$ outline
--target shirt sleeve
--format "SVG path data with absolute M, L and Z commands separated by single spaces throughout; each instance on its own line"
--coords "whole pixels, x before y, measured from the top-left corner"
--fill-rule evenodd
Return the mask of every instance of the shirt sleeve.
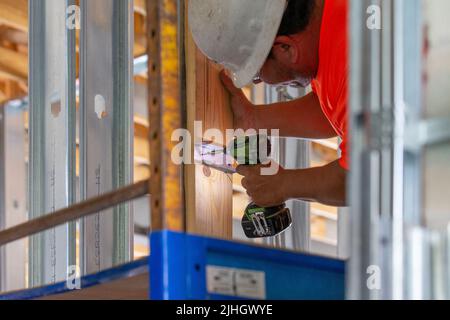
M 350 170 L 350 159 L 349 161 L 350 150 L 349 152 L 351 142 L 348 129 L 348 113 L 349 115 L 348 106 L 349 97 L 348 84 L 348 76 L 349 70 L 345 67 L 340 73 L 344 75 L 338 83 L 340 84 L 339 89 L 339 96 L 337 104 L 340 116 L 340 136 L 342 140 L 340 145 L 341 157 L 339 161 L 340 166 L 344 169 L 348 171 Z
M 347 146 L 347 135 L 345 135 L 341 144 L 340 143 L 341 154 L 341 158 L 339 159 L 339 163 L 342 168 L 348 171 L 349 169 L 348 153 Z

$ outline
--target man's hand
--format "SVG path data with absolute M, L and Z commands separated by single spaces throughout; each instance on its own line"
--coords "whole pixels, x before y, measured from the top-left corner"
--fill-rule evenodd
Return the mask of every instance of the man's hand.
M 250 166 L 239 166 L 236 171 L 245 177 L 241 182 L 248 194 L 257 205 L 265 207 L 277 206 L 290 199 L 296 199 L 317 202 L 327 205 L 334 206 L 347 206 L 346 187 L 347 171 L 340 166 L 338 160 L 327 165 L 320 167 L 306 169 L 286 170 L 280 166 L 276 175 L 261 175 L 261 171 L 265 166 L 260 165 Z
M 247 98 L 244 94 L 243 91 L 235 87 L 232 81 L 226 74 L 223 69 L 220 74 L 221 81 L 226 89 L 229 93 L 231 97 L 231 105 L 234 116 L 234 125 L 235 129 L 256 129 L 256 111 L 254 106 Z
M 262 175 L 262 169 L 267 165 L 262 165 L 244 166 L 242 165 L 237 167 L 237 172 L 244 177 L 242 181 L 242 185 L 247 191 L 247 193 L 258 206 L 267 207 L 271 207 L 279 205 L 289 199 L 286 186 L 288 186 L 286 170 L 280 166 L 278 172 L 274 175 Z

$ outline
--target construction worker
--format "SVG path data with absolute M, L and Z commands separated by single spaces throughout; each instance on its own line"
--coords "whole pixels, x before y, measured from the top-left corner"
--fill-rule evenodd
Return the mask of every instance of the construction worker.
M 325 139 L 338 136 L 342 139 L 340 159 L 322 167 L 306 169 L 288 170 L 281 168 L 276 175 L 262 175 L 259 166 L 239 166 L 237 172 L 244 176 L 242 184 L 256 204 L 266 207 L 277 205 L 289 199 L 299 199 L 319 202 L 334 206 L 346 206 L 346 180 L 348 167 L 347 150 L 348 138 L 347 131 L 348 81 L 349 74 L 347 30 L 348 0 L 190 0 L 189 22 L 196 44 L 208 57 L 224 66 L 231 78 L 224 72 L 220 73 L 223 83 L 230 93 L 236 128 L 252 129 L 280 129 L 280 136 L 310 139 Z M 253 106 L 239 89 L 253 81 L 276 85 L 312 86 L 312 92 L 301 99 L 265 106 Z

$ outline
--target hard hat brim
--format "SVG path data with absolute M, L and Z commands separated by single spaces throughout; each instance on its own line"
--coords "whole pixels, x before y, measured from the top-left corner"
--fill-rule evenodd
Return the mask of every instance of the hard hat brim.
M 236 87 L 241 88 L 245 87 L 247 85 L 252 83 L 255 77 L 260 71 L 269 55 L 271 51 L 284 15 L 285 6 L 280 6 L 279 0 L 270 3 L 267 12 L 271 13 L 266 16 L 261 33 L 259 35 L 255 49 L 248 60 L 248 63 L 241 69 L 237 71 L 230 70 L 232 75 L 232 79 Z M 280 0 L 282 1 L 286 3 L 286 0 Z

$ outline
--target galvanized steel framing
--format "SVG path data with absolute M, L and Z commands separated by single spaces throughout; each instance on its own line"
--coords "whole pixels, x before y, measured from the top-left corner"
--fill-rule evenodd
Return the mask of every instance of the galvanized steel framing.
M 29 189 L 30 219 L 35 218 L 44 213 L 50 213 L 72 204 L 75 199 L 75 119 L 76 109 L 75 86 L 75 30 L 66 27 L 66 8 L 76 2 L 72 0 L 44 0 L 42 1 L 29 1 L 29 59 L 30 69 L 29 83 L 30 103 L 29 130 L 30 142 Z M 75 224 L 70 223 L 30 238 L 29 255 L 29 286 L 37 286 L 65 279 L 68 265 L 75 265 Z
M 128 184 L 132 182 L 132 163 L 133 116 L 132 99 L 133 67 L 133 1 L 109 0 L 80 0 L 81 18 L 80 55 L 81 59 L 80 84 L 80 174 L 81 199 L 88 199 Z M 113 214 L 100 213 L 84 219 L 81 224 L 81 266 L 84 273 L 92 273 L 128 261 L 132 259 L 133 235 L 133 221 L 130 204 L 123 204 L 111 209 Z
M 12 103 L 8 103 L 0 107 L 0 230 L 6 229 L 27 221 L 26 180 L 26 155 L 25 109 L 23 105 L 16 105 Z M 25 278 L 26 280 L 26 239 L 21 240 L 0 248 L 0 291 L 10 291 L 22 289 L 26 287 Z
M 351 4 L 350 22 L 351 36 L 350 66 L 351 72 L 350 103 L 351 109 L 350 122 L 351 132 L 352 166 L 349 191 L 351 208 L 352 240 L 351 258 L 349 263 L 347 281 L 348 299 L 404 299 L 406 275 L 405 242 L 406 226 L 420 225 L 420 216 L 417 212 L 421 200 L 420 155 L 407 152 L 405 134 L 410 129 L 415 130 L 419 124 L 421 81 L 421 59 L 422 37 L 420 28 L 411 31 L 410 27 L 420 24 L 420 9 L 421 1 L 353 0 Z M 367 24 L 368 8 L 380 11 L 381 29 L 369 28 Z M 380 280 L 380 288 L 370 287 L 368 280 L 372 274 Z

